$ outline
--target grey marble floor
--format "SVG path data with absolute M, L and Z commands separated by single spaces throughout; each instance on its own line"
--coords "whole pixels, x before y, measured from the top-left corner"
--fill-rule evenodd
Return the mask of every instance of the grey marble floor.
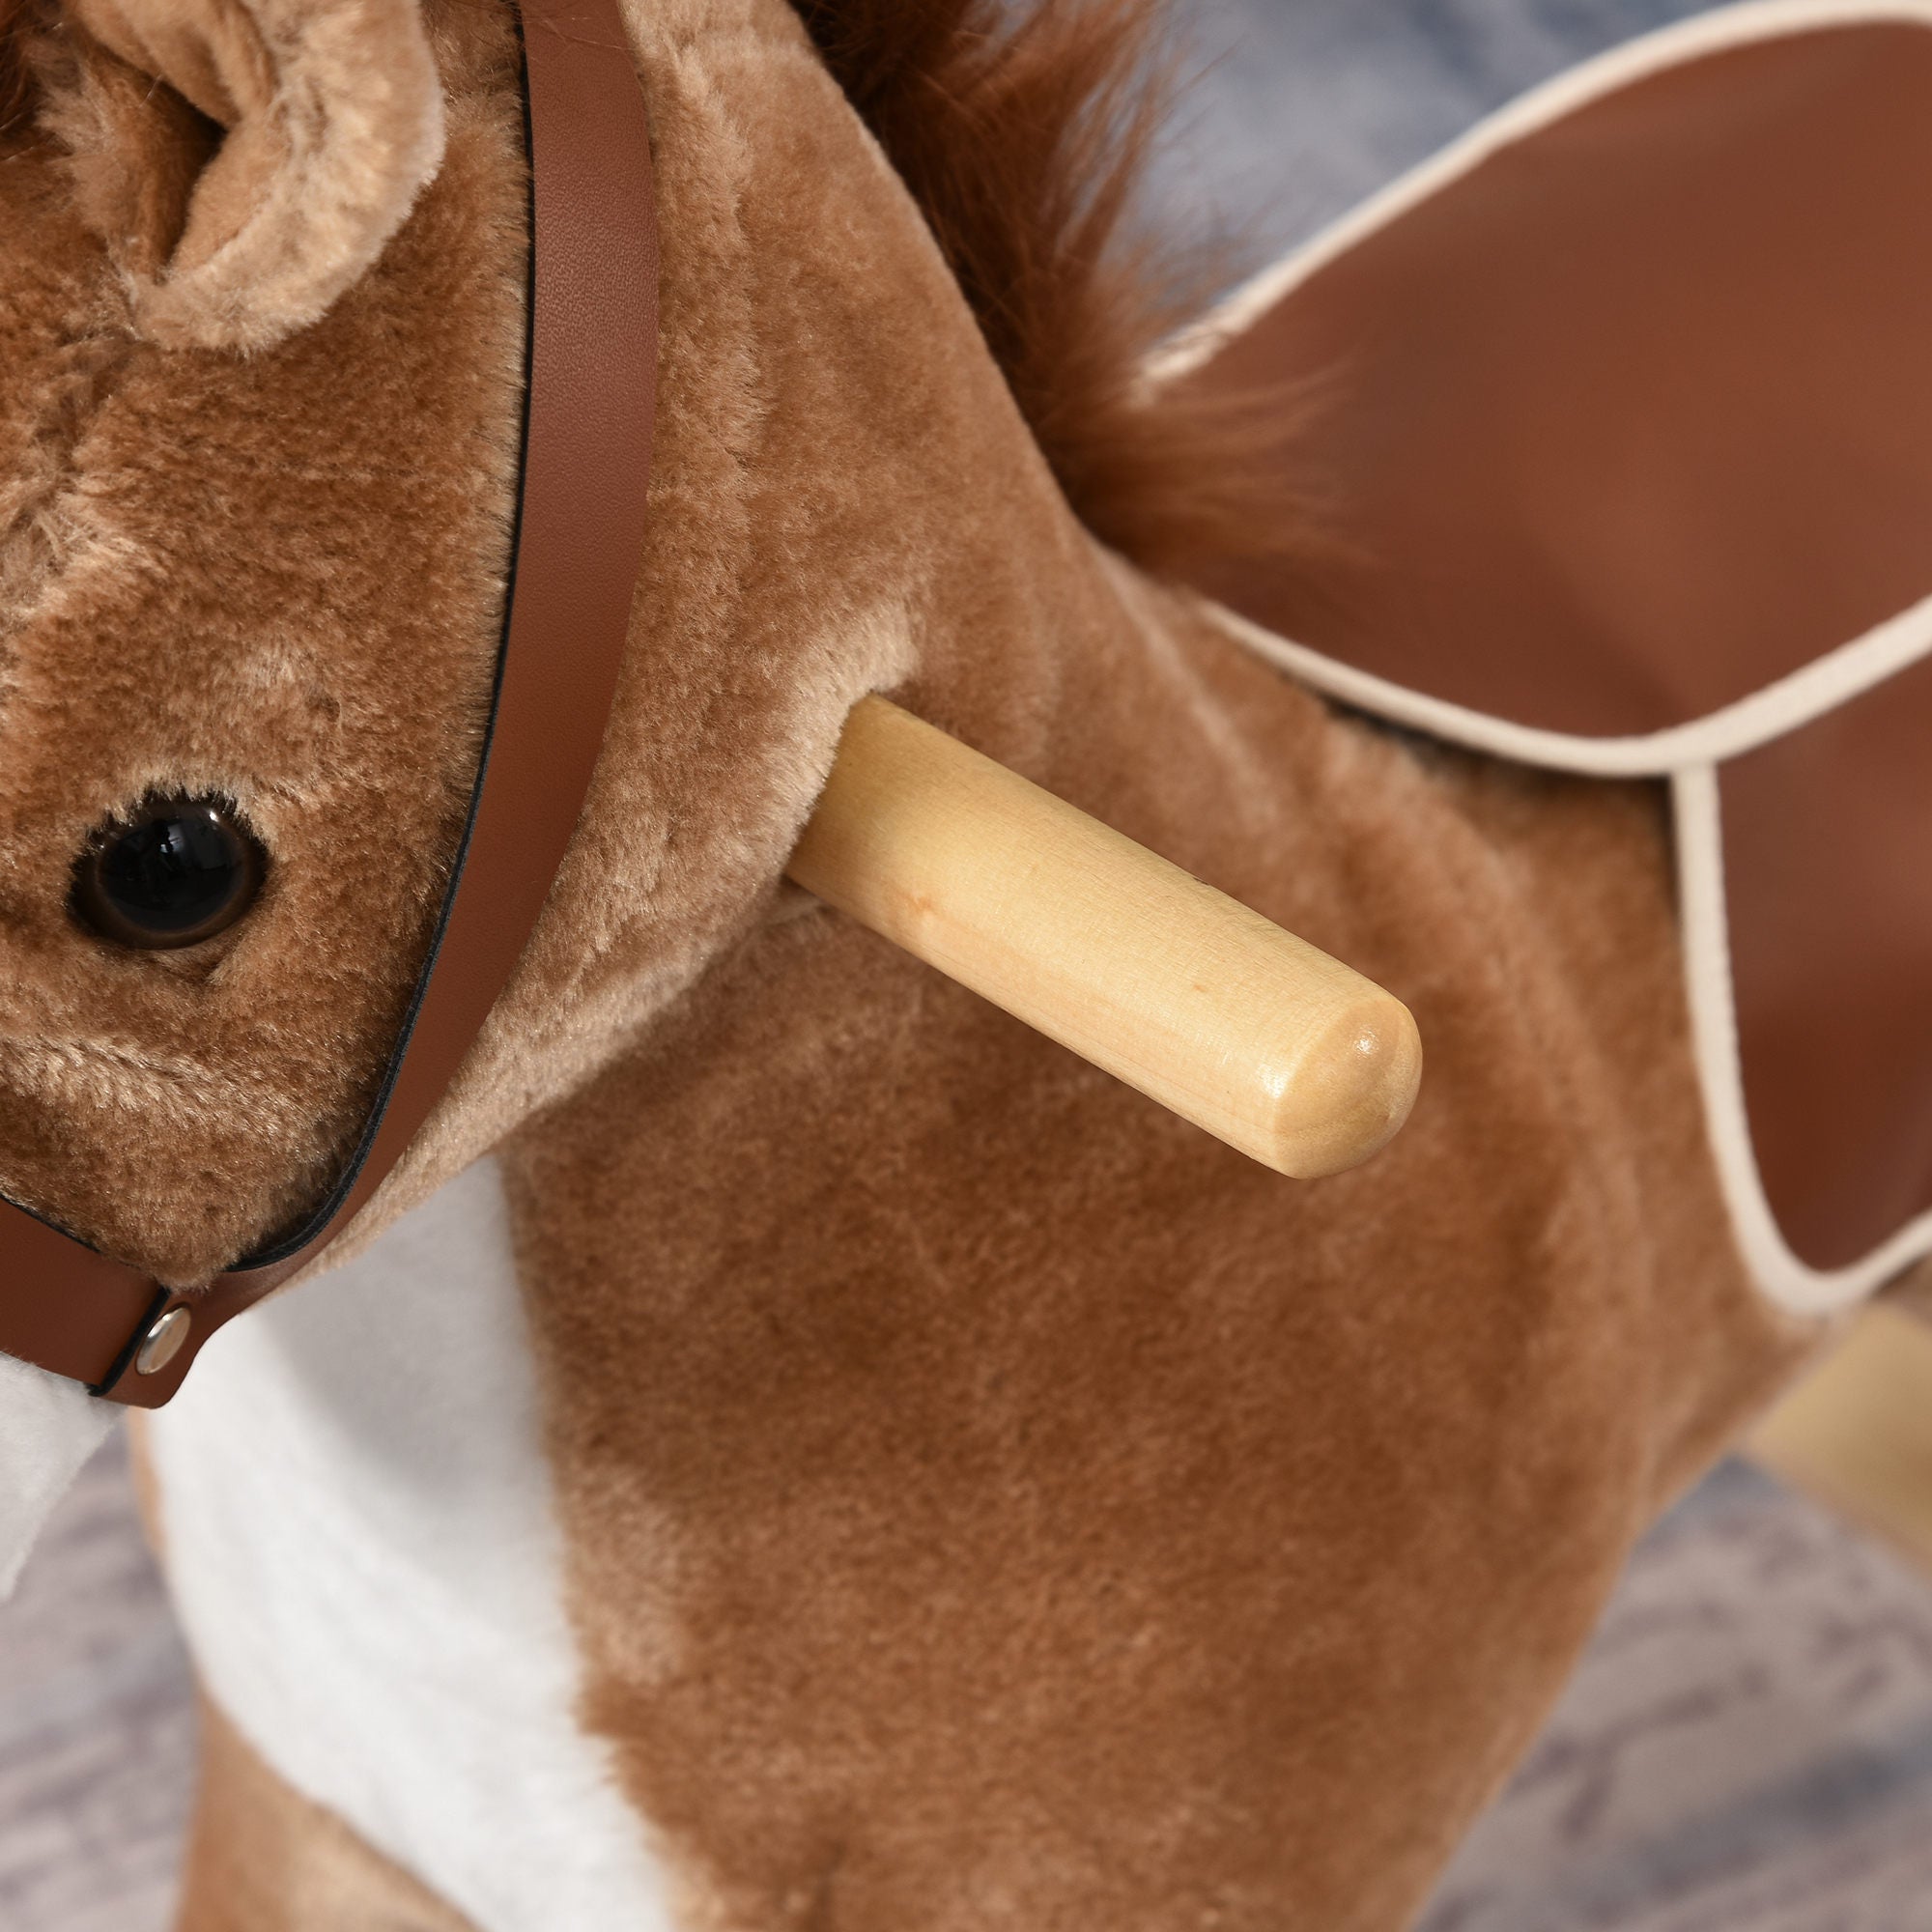
M 1577 1680 L 1520 1776 L 1467 1844 L 1427 1920 L 1427 1932 L 1916 1932 L 1932 1923 L 1932 1588 L 1807 1506 L 1734 1465 L 1704 1486 L 1640 1549 Z M 1228 233 L 1256 267 L 1520 90 L 1582 56 L 1694 8 L 1669 0 L 1182 0 L 1179 28 L 1196 79 L 1162 156 L 1153 193 L 1164 217 L 1185 234 Z M 0 1610 L 0 1925 L 7 1932 L 162 1932 L 187 1800 L 193 1723 L 185 1662 L 135 1526 L 123 1457 L 112 1447 L 89 1468 L 15 1601 Z

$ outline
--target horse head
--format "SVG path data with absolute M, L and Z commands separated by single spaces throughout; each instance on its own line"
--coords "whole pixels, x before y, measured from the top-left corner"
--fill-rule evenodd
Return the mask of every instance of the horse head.
M 293 1224 L 325 1193 L 360 1135 L 429 947 L 486 730 L 515 513 L 528 253 L 516 29 L 506 15 L 409 4 L 241 8 L 104 3 L 13 10 L 6 26 L 5 334 L 0 559 L 8 969 L 0 1012 L 0 1191 L 166 1285 L 193 1286 Z M 923 679 L 948 720 L 1024 758 L 1030 707 L 1057 659 L 1115 621 L 1109 568 L 1055 479 L 1112 542 L 1153 555 L 1212 540 L 1236 521 L 1224 413 L 1149 407 L 1137 362 L 1172 311 L 1103 259 L 1125 179 L 1100 136 L 1127 103 L 1121 45 L 1135 10 L 1116 7 L 958 73 L 954 119 L 936 133 L 874 81 L 882 156 L 800 25 L 746 60 L 774 115 L 822 151 L 838 192 L 744 134 L 745 106 L 679 64 L 675 9 L 653 22 L 652 113 L 666 218 L 654 514 L 606 757 L 544 920 L 459 1084 L 337 1258 L 606 1062 L 749 929 L 799 903 L 779 877 L 857 697 Z M 129 920 L 100 888 L 164 839 L 207 847 L 196 907 Z M 857 97 L 888 33 L 875 22 L 842 76 Z M 849 16 L 813 20 L 835 56 Z

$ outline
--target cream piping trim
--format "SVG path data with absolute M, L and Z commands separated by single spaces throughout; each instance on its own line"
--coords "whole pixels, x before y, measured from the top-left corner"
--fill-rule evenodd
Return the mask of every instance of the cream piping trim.
M 1864 1297 L 1932 1252 L 1932 1210 L 1918 1217 L 1860 1262 L 1842 1269 L 1818 1271 L 1796 1255 L 1783 1238 L 1766 1198 L 1749 1136 L 1739 1050 L 1728 942 L 1717 768 L 1724 759 L 1775 740 L 1932 653 L 1932 599 L 1817 664 L 1691 725 L 1641 738 L 1595 740 L 1520 726 L 1406 690 L 1285 639 L 1219 606 L 1204 602 L 1204 613 L 1246 648 L 1319 691 L 1379 718 L 1504 759 L 1601 778 L 1666 778 L 1672 788 L 1687 981 L 1695 1057 L 1719 1179 L 1741 1250 L 1763 1293 L 1785 1310 L 1804 1317 L 1830 1313 Z
M 1528 729 L 1414 694 L 1283 639 L 1217 605 L 1205 604 L 1205 612 L 1243 646 L 1332 697 L 1380 718 L 1504 759 L 1602 778 L 1663 777 L 1671 783 L 1687 981 L 1694 1055 L 1721 1187 L 1743 1256 L 1764 1294 L 1789 1312 L 1806 1317 L 1830 1313 L 1869 1295 L 1932 1252 L 1932 1210 L 1918 1217 L 1858 1263 L 1834 1271 L 1814 1269 L 1792 1251 L 1779 1230 L 1763 1188 L 1747 1124 L 1735 1010 L 1724 885 L 1718 763 L 1783 734 L 1932 651 L 1932 599 L 1820 663 L 1815 670 L 1839 669 L 1831 696 L 1814 703 L 1822 679 L 1790 678 L 1696 724 L 1647 738 L 1592 740 Z M 1916 649 L 1900 650 L 1898 638 L 1917 639 Z
M 1688 724 L 1650 734 L 1597 738 L 1522 725 L 1408 689 L 1280 636 L 1219 605 L 1206 606 L 1212 620 L 1251 650 L 1337 699 L 1402 724 L 1509 759 L 1603 778 L 1664 777 L 1692 765 L 1720 763 L 1774 742 L 1883 683 L 1932 654 L 1932 596 L 1780 680 Z
M 1816 1270 L 1785 1242 L 1765 1194 L 1749 1134 L 1737 1031 L 1724 883 L 1718 764 L 1726 756 L 1771 740 L 1831 706 L 1781 707 L 1788 723 L 1751 735 L 1706 729 L 1756 705 L 1769 715 L 1772 699 L 1799 681 L 1792 678 L 1694 726 L 1646 739 L 1590 740 L 1532 731 L 1406 692 L 1280 639 L 1211 603 L 1205 612 L 1243 645 L 1317 689 L 1378 717 L 1506 759 L 1592 776 L 1666 778 L 1671 784 L 1688 994 L 1694 1056 L 1720 1183 L 1742 1254 L 1764 1294 L 1785 1310 L 1803 1316 L 1829 1314 L 1869 1295 L 1932 1252 L 1932 1210 L 1919 1216 L 1864 1258 L 1843 1269 Z M 1911 663 L 1932 649 L 1932 603 L 1911 611 L 1920 644 L 1898 663 Z M 1902 619 L 1821 663 L 1823 669 L 1905 624 Z M 1841 687 L 1848 696 L 1891 673 L 1889 669 Z

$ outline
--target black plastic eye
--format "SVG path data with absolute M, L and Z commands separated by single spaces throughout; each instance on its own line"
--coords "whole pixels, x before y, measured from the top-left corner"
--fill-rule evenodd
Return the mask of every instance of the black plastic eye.
M 248 911 L 267 872 L 265 854 L 224 801 L 209 798 L 150 800 L 126 820 L 113 822 L 96 834 L 76 865 L 73 896 L 74 911 L 96 931 L 120 945 L 146 950 L 170 950 L 193 946 L 230 927 Z

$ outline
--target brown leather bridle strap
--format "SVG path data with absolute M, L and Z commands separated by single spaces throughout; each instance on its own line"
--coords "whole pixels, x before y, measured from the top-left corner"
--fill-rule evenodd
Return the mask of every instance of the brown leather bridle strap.
M 174 1293 L 17 1208 L 0 1204 L 0 1350 L 77 1380 L 120 1404 L 154 1408 L 171 1398 L 206 1339 L 306 1264 L 347 1226 L 405 1152 L 448 1085 L 524 952 L 581 813 L 612 702 L 641 551 L 656 379 L 658 262 L 646 110 L 615 0 L 521 0 L 532 184 L 532 258 L 526 415 L 514 569 L 491 730 L 440 928 L 363 1145 L 333 1196 L 292 1241 L 241 1264 L 202 1289 Z M 177 1351 L 149 1373 L 139 1366 L 145 1344 L 160 1325 Z

